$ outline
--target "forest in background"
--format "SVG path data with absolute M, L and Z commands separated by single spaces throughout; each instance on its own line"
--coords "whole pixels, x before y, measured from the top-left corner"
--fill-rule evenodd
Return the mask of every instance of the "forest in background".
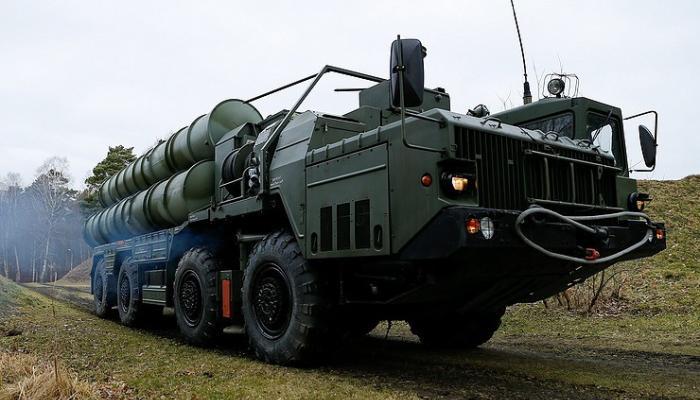
M 25 184 L 27 178 L 11 172 L 0 175 L 0 275 L 18 282 L 46 282 L 63 276 L 91 255 L 91 250 L 83 238 L 83 225 L 85 218 L 101 208 L 96 198 L 96 192 L 102 182 L 135 159 L 132 148 L 117 146 L 109 148 L 107 155 L 93 170 L 91 176 L 85 180 L 86 189 L 76 191 L 71 181 L 70 166 L 66 158 L 52 157 L 43 162 L 29 183 Z

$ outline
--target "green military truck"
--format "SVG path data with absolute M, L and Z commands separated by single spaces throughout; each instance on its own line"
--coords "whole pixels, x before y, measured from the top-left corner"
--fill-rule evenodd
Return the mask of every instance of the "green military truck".
M 115 307 L 123 324 L 131 326 L 172 306 L 182 336 L 193 344 L 206 344 L 229 326 L 243 326 L 251 347 L 260 359 L 278 364 L 307 364 L 321 360 L 345 340 L 371 331 L 380 320 L 405 320 L 425 345 L 472 347 L 485 343 L 495 333 L 507 305 L 545 299 L 620 261 L 650 256 L 665 248 L 665 225 L 650 220 L 642 211 L 650 196 L 638 192 L 635 179 L 630 179 L 621 109 L 585 98 L 569 97 L 560 92 L 569 76 L 553 77 L 549 97 L 493 116 L 482 105 L 464 114 L 451 111 L 450 96 L 444 89 L 424 89 L 423 46 L 416 39 L 397 39 L 392 45 L 389 80 L 332 66 L 305 78 L 247 100 L 226 100 L 178 131 L 104 183 L 98 193 L 105 209 L 86 220 L 85 237 L 94 246 L 92 284 L 96 314 L 106 317 Z M 341 116 L 299 109 L 307 96 L 327 73 L 342 74 L 372 83 L 359 91 L 359 107 Z M 312 82 L 291 108 L 263 118 L 251 103 L 303 82 Z M 656 133 L 639 127 L 646 164 L 653 169 L 656 152 Z

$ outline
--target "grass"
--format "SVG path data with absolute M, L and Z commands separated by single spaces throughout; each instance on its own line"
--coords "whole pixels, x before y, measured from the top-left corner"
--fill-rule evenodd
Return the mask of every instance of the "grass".
M 601 317 L 607 314 L 612 319 L 626 318 L 635 322 L 653 321 L 648 327 L 664 330 L 675 320 L 687 321 L 696 332 L 700 330 L 700 242 L 700 175 L 693 175 L 677 181 L 639 181 L 640 191 L 650 193 L 654 199 L 645 209 L 654 221 L 665 221 L 667 230 L 667 249 L 653 257 L 621 263 L 605 271 L 606 276 L 616 274 L 596 310 L 598 315 L 593 319 L 599 323 L 606 319 Z M 585 310 L 592 293 L 592 279 L 573 288 L 569 292 L 578 311 Z M 554 306 L 551 311 L 568 324 L 572 323 L 566 313 Z M 526 314 L 532 310 L 525 308 L 519 311 Z M 588 319 L 580 318 L 584 326 Z M 557 302 L 553 300 L 548 303 L 556 306 Z M 541 314 L 531 318 L 544 318 Z
M 93 386 L 77 378 L 75 373 L 68 370 L 60 364 L 52 362 L 51 351 L 44 349 L 35 355 L 29 354 L 12 347 L 0 346 L 0 400 L 61 400 L 98 398 L 98 393 Z M 49 318 L 51 304 L 49 300 L 28 291 L 5 279 L 0 276 L 0 317 L 0 344 L 5 340 L 21 337 L 27 329 L 36 329 L 31 325 L 18 322 L 23 320 L 28 309 L 42 314 L 45 318 Z M 54 331 L 56 321 L 46 320 L 45 332 Z
M 12 315 L 18 313 L 21 306 L 29 305 L 30 306 L 36 303 L 37 299 L 33 296 L 27 295 L 19 286 L 12 284 L 4 277 L 0 276 L 0 280 L 3 282 L 0 286 L 0 328 L 2 328 L 2 323 Z
M 359 381 L 330 375 L 318 370 L 301 370 L 278 367 L 252 361 L 246 354 L 242 345 L 232 350 L 225 347 L 206 351 L 183 344 L 177 339 L 123 327 L 113 322 L 100 320 L 89 314 L 62 303 L 57 303 L 60 359 L 73 370 L 79 371 L 81 378 L 98 385 L 133 388 L 139 397 L 158 398 L 162 395 L 171 398 L 225 398 L 325 398 L 334 399 L 357 398 L 403 398 L 408 396 L 378 388 L 367 387 Z M 53 323 L 48 299 L 36 293 L 25 290 L 20 292 L 19 298 L 33 299 L 23 305 L 21 317 L 10 322 L 19 326 L 23 335 L 0 338 L 0 348 L 6 348 L 15 353 L 49 354 L 52 349 L 53 338 L 51 330 Z M 5 280 L 0 280 L 0 287 L 10 287 L 15 294 L 18 290 L 17 286 Z
M 634 272 L 630 274 L 629 284 L 630 288 L 627 292 L 628 302 L 631 306 L 630 313 L 655 314 L 693 314 L 697 317 L 700 312 L 700 175 L 694 175 L 678 181 L 640 181 L 640 190 L 650 193 L 654 199 L 649 205 L 648 212 L 654 219 L 666 221 L 668 249 L 652 258 L 626 263 L 626 265 L 634 267 Z
M 417 345 L 405 324 L 396 324 L 390 332 L 390 341 L 383 340 L 381 327 L 366 341 L 350 349 L 338 360 L 318 369 L 292 369 L 264 364 L 251 359 L 242 336 L 230 336 L 210 348 L 202 349 L 183 344 L 176 336 L 172 320 L 164 320 L 167 329 L 130 329 L 108 320 L 101 320 L 86 312 L 60 301 L 56 303 L 57 321 L 52 318 L 50 300 L 43 296 L 0 279 L 0 287 L 17 294 L 18 309 L 7 322 L 21 331 L 22 335 L 5 337 L 0 333 L 0 349 L 9 354 L 29 354 L 40 360 L 52 352 L 56 325 L 59 361 L 68 371 L 102 396 L 106 393 L 115 398 L 295 398 L 354 399 L 477 398 L 612 398 L 675 397 L 698 398 L 700 383 L 699 342 L 688 321 L 659 316 L 612 318 L 605 316 L 586 317 L 571 313 L 553 313 L 539 305 L 524 305 L 508 311 L 502 328 L 484 349 L 470 352 L 432 351 Z
M 79 380 L 74 374 L 61 367 L 54 369 L 52 363 L 27 354 L 0 352 L 0 400 L 21 400 L 25 399 L 36 400 L 61 400 L 98 398 L 98 392 L 96 388 L 84 381 Z
M 563 345 L 587 346 L 593 348 L 689 355 L 700 358 L 700 316 L 696 313 L 683 314 L 665 313 L 650 315 L 639 315 L 621 314 L 612 316 L 594 314 L 589 316 L 563 311 L 553 312 L 538 304 L 533 305 L 519 305 L 511 308 L 497 337 L 501 339 L 516 340 L 523 343 L 530 342 L 548 342 Z

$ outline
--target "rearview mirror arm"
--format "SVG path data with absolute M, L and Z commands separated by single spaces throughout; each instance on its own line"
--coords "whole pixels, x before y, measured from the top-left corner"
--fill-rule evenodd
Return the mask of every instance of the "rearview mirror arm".
M 655 110 L 652 110 L 637 114 L 624 118 L 625 121 L 640 117 L 645 115 L 652 114 L 654 115 L 654 133 L 653 131 L 654 139 L 654 145 L 658 147 L 658 141 L 657 137 L 658 133 L 658 114 Z M 632 169 L 628 172 L 651 172 L 655 170 L 656 164 L 654 166 L 648 169 Z
M 406 112 L 404 94 L 404 74 L 406 67 L 404 64 L 403 55 L 403 47 L 400 35 L 397 35 L 397 41 L 399 49 L 398 51 L 399 63 L 394 69 L 398 72 L 399 84 L 400 112 L 401 120 L 401 124 L 400 128 L 401 132 L 401 138 L 404 145 L 408 148 L 439 153 L 443 153 L 444 149 L 439 149 L 417 145 L 409 143 L 406 136 L 405 125 L 405 120 Z M 439 124 L 442 128 L 442 123 Z

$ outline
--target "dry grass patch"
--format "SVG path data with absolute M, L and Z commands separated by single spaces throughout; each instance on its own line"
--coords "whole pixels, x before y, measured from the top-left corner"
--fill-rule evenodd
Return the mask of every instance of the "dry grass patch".
M 55 369 L 52 363 L 47 360 L 41 360 L 34 356 L 20 353 L 0 353 L 0 400 L 21 400 L 25 399 L 38 400 L 54 400 L 93 399 L 98 398 L 97 391 L 91 384 L 80 380 L 60 365 Z

